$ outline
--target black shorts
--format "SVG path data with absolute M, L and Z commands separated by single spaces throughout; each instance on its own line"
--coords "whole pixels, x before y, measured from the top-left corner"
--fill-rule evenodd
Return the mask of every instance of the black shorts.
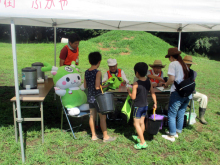
M 99 108 L 96 101 L 93 103 L 89 103 L 89 108 L 94 108 L 98 111 L 96 112 L 99 112 Z

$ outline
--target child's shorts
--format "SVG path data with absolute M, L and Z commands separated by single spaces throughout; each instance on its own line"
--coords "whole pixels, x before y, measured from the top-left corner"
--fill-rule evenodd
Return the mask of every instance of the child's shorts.
M 134 107 L 134 110 L 133 117 L 139 119 L 142 117 L 145 117 L 146 115 L 147 109 L 148 111 L 148 106 L 144 106 L 146 107 Z
M 99 110 L 99 109 L 96 101 L 93 103 L 89 103 L 89 107 L 90 109 L 95 108 L 98 112 Z

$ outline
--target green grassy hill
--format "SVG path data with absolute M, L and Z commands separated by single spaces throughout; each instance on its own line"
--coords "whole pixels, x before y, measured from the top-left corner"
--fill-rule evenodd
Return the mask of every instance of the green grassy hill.
M 169 64 L 169 60 L 164 58 L 164 57 L 171 46 L 159 38 L 154 36 L 149 33 L 144 32 L 128 31 L 111 31 L 100 36 L 86 41 L 81 41 L 79 46 L 80 50 L 80 67 L 83 72 L 89 67 L 88 56 L 89 53 L 95 51 L 100 51 L 102 55 L 102 60 L 100 68 L 103 73 L 108 69 L 107 62 L 107 58 L 116 58 L 118 62 L 118 67 L 123 69 L 128 75 L 129 80 L 133 80 L 133 66 L 138 62 L 143 61 L 148 64 L 152 63 L 156 59 L 160 59 L 165 64 Z M 37 62 L 48 62 L 54 65 L 54 44 L 17 44 L 17 57 L 19 78 L 20 82 L 21 69 L 26 67 L 30 67 L 32 63 Z M 0 70 L 1 72 L 0 85 L 14 85 L 13 76 L 13 68 L 12 51 L 11 44 L 0 43 L 0 49 L 1 55 L 5 59 L 0 61 L 1 68 Z M 59 54 L 61 50 L 65 44 L 57 43 L 56 52 L 57 56 L 56 60 L 57 67 L 59 64 Z M 4 78 L 7 77 L 7 79 Z

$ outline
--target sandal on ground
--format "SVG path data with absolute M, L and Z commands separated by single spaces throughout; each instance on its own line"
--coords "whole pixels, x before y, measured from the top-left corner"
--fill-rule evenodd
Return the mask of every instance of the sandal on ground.
M 147 148 L 148 144 L 147 146 L 146 142 L 142 145 L 139 143 L 135 145 L 134 144 L 134 148 L 140 150 L 138 149 L 143 149 Z
M 168 135 L 162 135 L 162 137 L 170 141 L 174 142 L 175 141 L 175 137 L 174 136 L 172 137 Z
M 139 143 L 140 143 L 140 138 L 139 140 L 138 136 L 134 135 L 132 135 L 132 138 Z
M 170 135 L 170 132 L 168 131 L 165 132 L 167 133 L 165 134 Z M 173 136 L 176 138 L 178 138 L 178 134 L 177 134 Z
M 96 135 L 96 138 L 90 139 L 94 141 L 96 140 L 104 138 L 103 137 L 103 135 Z
M 110 142 L 116 140 L 116 137 L 110 137 L 107 139 L 103 139 L 103 142 Z

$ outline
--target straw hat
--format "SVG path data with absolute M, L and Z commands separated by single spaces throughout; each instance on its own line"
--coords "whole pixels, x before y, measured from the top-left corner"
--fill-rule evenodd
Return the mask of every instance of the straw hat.
M 196 63 L 192 62 L 192 56 L 188 55 L 186 55 L 183 59 L 183 61 L 187 64 L 193 64 L 198 65 Z
M 116 59 L 109 59 L 107 60 L 108 66 L 115 66 L 117 63 Z
M 181 54 L 181 50 L 180 52 L 177 47 L 173 48 L 169 48 L 168 50 L 168 54 L 164 57 L 166 58 L 169 58 L 170 56 L 175 55 Z
M 162 64 L 161 60 L 155 60 L 153 64 L 151 64 L 153 65 L 149 64 L 150 67 L 159 67 L 163 68 L 167 65 L 162 65 Z

